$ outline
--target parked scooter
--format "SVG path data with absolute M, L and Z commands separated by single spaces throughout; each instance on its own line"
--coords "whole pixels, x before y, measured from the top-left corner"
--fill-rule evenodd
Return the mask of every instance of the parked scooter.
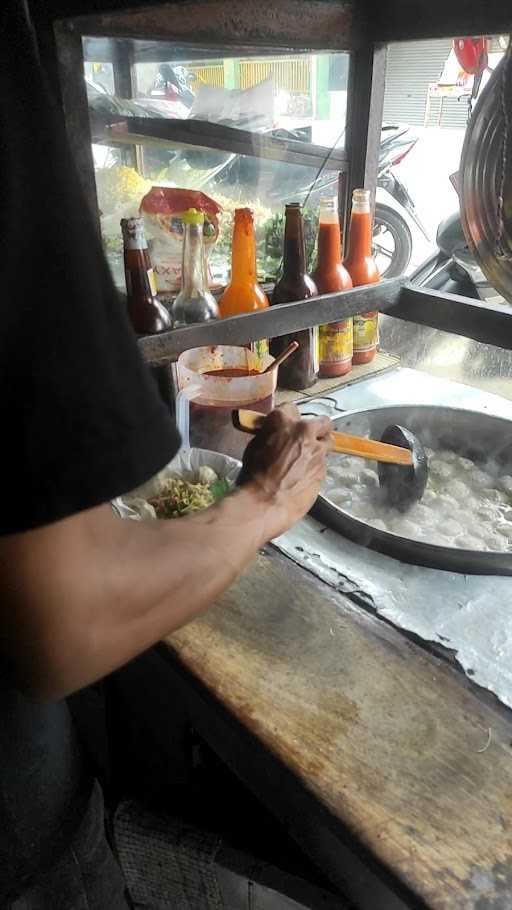
M 412 150 L 418 140 L 418 135 L 406 124 L 386 124 L 382 127 L 373 238 L 373 250 L 381 275 L 387 277 L 404 274 L 412 256 L 413 240 L 406 213 L 428 240 L 429 236 L 418 215 L 409 192 L 394 170 Z M 329 169 L 328 159 L 320 176 L 306 167 L 236 155 L 227 160 L 225 166 L 216 171 L 215 182 L 218 187 L 236 182 L 248 189 L 254 187 L 255 193 L 265 186 L 265 198 L 283 204 L 289 201 L 303 201 L 313 209 L 318 208 L 321 196 L 337 194 L 337 173 Z M 306 138 L 297 131 L 280 129 L 269 132 L 270 136 L 281 139 L 300 140 Z M 382 200 L 381 191 L 387 192 L 398 204 L 398 210 Z M 208 163 L 213 167 L 213 160 L 208 159 Z M 208 157 L 214 153 L 207 152 Z
M 415 146 L 419 138 L 407 124 L 392 125 L 386 123 L 382 127 L 378 169 L 377 190 L 381 189 L 389 193 L 409 216 L 428 241 L 429 236 L 416 211 L 414 203 L 405 185 L 397 175 L 394 169 L 399 165 Z M 374 251 L 381 274 L 386 277 L 392 277 L 405 272 L 411 259 L 413 244 L 411 231 L 407 220 L 400 212 L 383 202 L 377 192 L 373 235 Z
M 415 272 L 411 279 L 415 284 L 480 300 L 488 304 L 505 303 L 503 297 L 493 288 L 477 263 L 468 245 L 463 232 L 460 216 L 457 211 L 439 224 L 436 237 L 437 249 Z
M 399 320 L 382 314 L 380 318 L 380 340 L 382 348 L 399 355 L 401 366 L 414 368 L 479 387 L 511 398 L 512 352 L 474 341 L 463 336 L 454 335 L 407 321 Z M 455 213 L 439 225 L 437 233 L 437 248 L 410 277 L 410 281 L 418 286 L 482 301 L 490 305 L 507 303 L 488 282 L 475 260 L 465 240 L 459 214 Z
M 151 97 L 175 101 L 179 101 L 190 109 L 194 100 L 194 95 L 190 88 L 191 77 L 187 70 L 181 66 L 172 66 L 167 63 L 162 63 L 155 78 L 154 84 L 150 94 Z
M 384 124 L 381 131 L 373 237 L 373 252 L 382 277 L 392 277 L 405 273 L 412 255 L 413 239 L 405 212 L 429 241 L 429 236 L 416 211 L 414 203 L 406 187 L 394 170 L 414 148 L 419 137 L 407 124 Z M 337 194 L 337 174 L 329 170 L 328 161 L 321 175 L 304 177 L 305 168 L 285 165 L 280 181 L 275 181 L 275 162 L 274 167 L 274 185 L 281 201 L 302 201 L 312 208 L 318 208 L 321 196 Z M 398 210 L 383 201 L 381 191 L 388 193 L 400 205 Z M 302 138 L 291 131 L 284 138 L 298 139 Z

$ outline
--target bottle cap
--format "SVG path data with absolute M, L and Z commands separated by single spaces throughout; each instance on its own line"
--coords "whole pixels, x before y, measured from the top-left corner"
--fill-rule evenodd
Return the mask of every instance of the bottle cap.
M 366 213 L 370 212 L 370 190 L 361 188 L 353 190 L 353 200 L 352 211 L 355 212 Z
M 143 249 L 147 248 L 147 244 L 145 238 L 143 217 L 133 217 L 131 218 L 123 218 L 120 222 L 125 248 L 139 249 Z
M 358 189 L 353 189 L 353 201 L 362 204 L 369 204 L 370 200 L 370 190 L 362 188 Z
M 204 225 L 204 213 L 194 208 L 190 208 L 181 214 L 181 219 L 183 224 Z
M 132 234 L 143 230 L 143 221 L 142 217 L 133 217 L 129 218 L 122 218 L 120 222 L 123 234 Z

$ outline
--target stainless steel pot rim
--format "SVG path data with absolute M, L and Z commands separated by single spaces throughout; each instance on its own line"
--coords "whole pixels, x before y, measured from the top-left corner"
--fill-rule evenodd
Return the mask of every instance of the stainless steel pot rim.
M 486 555 L 512 556 L 512 550 L 508 555 L 505 551 L 485 550 L 467 550 L 463 548 L 455 547 L 448 547 L 413 538 L 406 538 L 392 532 L 385 530 L 374 528 L 369 524 L 362 521 L 341 508 L 334 503 L 325 495 L 321 493 L 319 497 L 329 504 L 333 509 L 336 509 L 352 521 L 357 528 L 361 530 L 361 536 L 373 530 L 378 533 L 381 540 L 387 540 L 391 543 L 397 542 L 404 545 L 410 544 L 412 541 L 421 545 L 422 549 L 431 553 L 433 557 L 440 557 L 447 548 L 460 554 L 461 559 L 465 557 L 469 558 L 477 556 Z
M 465 560 L 470 562 L 476 558 L 491 561 L 496 558 L 512 562 L 512 552 L 492 550 L 470 550 L 462 548 L 430 543 L 426 541 L 401 536 L 390 531 L 375 528 L 370 524 L 358 518 L 331 501 L 326 494 L 320 493 L 318 499 L 341 517 L 354 528 L 359 538 L 366 538 L 366 544 L 371 546 L 373 537 L 379 546 L 388 544 L 391 551 L 394 545 L 403 548 L 413 546 L 421 549 L 424 555 L 432 557 L 432 561 L 442 563 L 447 550 L 461 562 Z M 504 432 L 509 432 L 512 442 L 512 419 L 467 408 L 428 404 L 404 404 L 396 405 L 385 403 L 371 407 L 347 410 L 341 415 L 332 416 L 333 423 L 349 420 L 353 417 L 366 417 L 371 421 L 372 414 L 376 416 L 390 410 L 405 413 L 413 411 L 416 416 L 426 413 L 449 414 L 455 420 L 457 415 L 478 420 L 483 418 L 492 420 L 494 425 L 502 424 Z

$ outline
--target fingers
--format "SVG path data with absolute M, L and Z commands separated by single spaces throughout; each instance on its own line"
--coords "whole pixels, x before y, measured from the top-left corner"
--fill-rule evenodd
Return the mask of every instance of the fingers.
M 264 425 L 265 430 L 271 431 L 290 428 L 294 425 L 299 425 L 301 429 L 301 433 L 309 440 L 315 439 L 322 440 L 330 438 L 331 428 L 331 421 L 326 417 L 310 418 L 306 419 L 302 418 L 299 409 L 293 404 L 285 404 L 275 409 L 266 419 Z
M 331 421 L 326 417 L 320 417 L 312 419 L 304 420 L 302 424 L 309 439 L 316 439 L 320 441 L 330 441 L 331 437 Z
M 291 426 L 301 420 L 301 416 L 297 407 L 292 404 L 285 404 L 275 409 L 269 414 L 264 423 L 263 428 L 267 431 L 278 431 Z
M 282 405 L 275 409 L 274 413 L 291 420 L 300 420 L 301 416 L 300 412 L 298 408 L 295 404 L 291 403 L 286 404 Z

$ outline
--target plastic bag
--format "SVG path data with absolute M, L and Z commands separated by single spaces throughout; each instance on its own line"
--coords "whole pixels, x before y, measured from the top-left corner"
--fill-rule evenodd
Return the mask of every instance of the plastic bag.
M 241 467 L 241 462 L 235 459 L 217 452 L 193 448 L 195 449 L 182 449 L 174 459 L 161 471 L 148 481 L 131 492 L 112 501 L 112 506 L 114 510 L 120 517 L 135 520 L 155 520 L 154 511 L 147 500 L 161 492 L 166 480 L 170 477 L 177 476 L 191 482 L 197 482 L 198 472 L 201 467 L 207 466 L 213 469 L 220 479 L 225 479 L 234 486 Z
M 144 219 L 144 227 L 159 292 L 178 291 L 181 286 L 182 249 L 184 228 L 180 217 L 183 212 L 190 208 L 195 208 L 205 215 L 204 234 L 204 248 L 207 257 L 216 242 L 219 234 L 219 215 L 221 208 L 212 198 L 199 191 L 170 187 L 153 186 L 143 198 L 140 205 L 140 212 Z

